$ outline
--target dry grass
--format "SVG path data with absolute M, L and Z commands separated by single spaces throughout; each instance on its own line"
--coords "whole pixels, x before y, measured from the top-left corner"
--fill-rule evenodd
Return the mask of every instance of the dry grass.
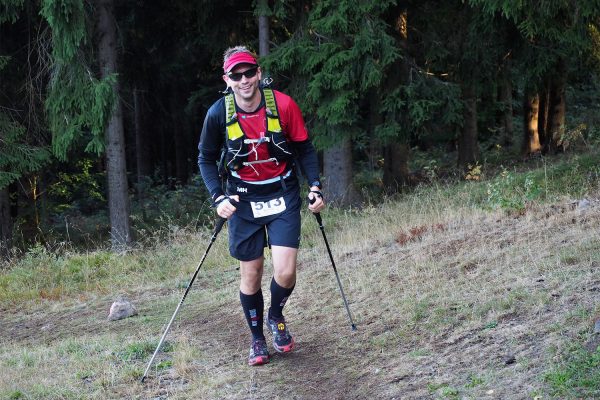
M 0 398 L 71 399 L 167 398 L 172 399 L 277 398 L 383 398 L 546 398 L 553 393 L 543 378 L 571 342 L 585 342 L 593 319 L 600 313 L 596 295 L 600 289 L 600 203 L 596 194 L 588 210 L 577 210 L 567 197 L 550 205 L 529 205 L 524 212 L 485 211 L 472 201 L 475 185 L 453 192 L 440 188 L 357 210 L 324 212 L 327 233 L 358 330 L 352 333 L 319 229 L 311 216 L 304 217 L 298 284 L 285 312 L 297 342 L 297 350 L 287 356 L 275 355 L 270 365 L 254 369 L 245 365 L 249 341 L 238 301 L 238 271 L 227 253 L 225 232 L 217 240 L 169 336 L 167 351 L 161 354 L 145 385 L 138 382 L 154 347 L 208 243 L 208 235 L 198 237 L 178 231 L 167 244 L 121 256 L 105 255 L 115 267 L 115 278 L 92 278 L 82 287 L 65 285 L 56 298 L 49 296 L 40 302 L 40 283 L 25 287 L 31 294 L 22 297 L 8 290 L 0 319 Z M 111 301 L 120 290 L 129 294 L 141 313 L 137 317 L 111 323 L 104 321 Z M 80 257 L 98 258 L 93 254 Z

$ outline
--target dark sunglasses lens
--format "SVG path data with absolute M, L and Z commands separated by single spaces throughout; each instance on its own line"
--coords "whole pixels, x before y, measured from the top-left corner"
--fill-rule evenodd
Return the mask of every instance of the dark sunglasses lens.
M 234 81 L 239 81 L 242 79 L 242 75 L 249 79 L 255 76 L 257 72 L 257 68 L 253 68 L 248 70 L 241 73 L 229 73 L 229 78 Z
M 248 70 L 243 73 L 246 78 L 250 78 L 254 77 L 257 73 L 257 68 L 253 68 L 253 69 Z

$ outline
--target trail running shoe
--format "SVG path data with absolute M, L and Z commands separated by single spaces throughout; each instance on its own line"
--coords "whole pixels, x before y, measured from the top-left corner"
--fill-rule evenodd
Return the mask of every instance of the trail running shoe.
M 292 351 L 294 344 L 294 340 L 288 331 L 286 323 L 283 317 L 279 319 L 275 318 L 268 318 L 268 323 L 270 328 L 273 335 L 273 345 L 276 351 L 280 353 L 284 353 Z
M 255 339 L 252 344 L 249 355 L 248 360 L 248 364 L 251 366 L 257 365 L 261 365 L 269 363 L 269 353 L 267 347 L 266 341 L 263 339 Z

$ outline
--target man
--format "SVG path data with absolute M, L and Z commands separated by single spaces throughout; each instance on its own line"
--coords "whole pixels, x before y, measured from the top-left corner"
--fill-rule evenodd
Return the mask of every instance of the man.
M 261 283 L 264 266 L 264 247 L 271 247 L 274 274 L 270 284 L 271 300 L 267 321 L 273 336 L 274 351 L 285 353 L 293 350 L 294 340 L 289 331 L 282 310 L 295 285 L 297 255 L 300 238 L 300 211 L 301 203 L 299 183 L 294 170 L 294 159 L 304 172 L 310 187 L 308 208 L 315 213 L 321 211 L 325 205 L 320 191 L 319 170 L 317 154 L 308 136 L 300 109 L 293 99 L 283 93 L 261 86 L 261 70 L 254 55 L 246 47 L 236 46 L 224 52 L 223 77 L 228 89 L 226 95 L 211 106 L 206 115 L 199 144 L 199 168 L 205 184 L 215 204 L 219 216 L 228 219 L 230 254 L 241 262 L 240 302 L 253 338 L 248 361 L 249 366 L 269 363 L 269 354 L 263 330 L 263 298 Z M 227 178 L 225 193 L 220 185 L 218 160 Z

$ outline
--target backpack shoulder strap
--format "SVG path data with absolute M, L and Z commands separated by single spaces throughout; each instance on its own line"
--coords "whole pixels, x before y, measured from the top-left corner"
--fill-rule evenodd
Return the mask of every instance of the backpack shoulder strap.
M 263 88 L 263 91 L 265 100 L 265 104 L 267 109 L 267 113 L 272 114 L 270 115 L 278 119 L 278 113 L 277 106 L 274 94 L 272 89 L 270 88 Z
M 225 108 L 226 120 L 226 124 L 229 124 L 234 117 L 236 113 L 235 112 L 235 105 L 234 96 L 231 92 L 225 96 Z

